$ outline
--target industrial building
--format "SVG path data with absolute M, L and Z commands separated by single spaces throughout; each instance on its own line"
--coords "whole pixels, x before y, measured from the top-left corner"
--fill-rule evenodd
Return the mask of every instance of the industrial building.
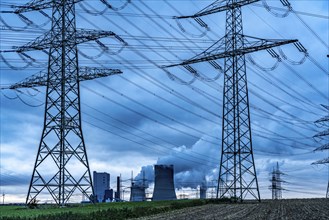
M 109 198 L 106 198 L 105 195 L 105 191 L 106 191 L 110 189 L 110 174 L 105 172 L 101 172 L 99 173 L 95 171 L 94 170 L 93 174 L 94 192 L 98 203 L 99 202 L 103 202 L 111 197 L 110 194 L 110 192 L 107 192 L 107 195 Z M 113 196 L 113 190 L 112 192 L 112 198 Z
M 174 184 L 174 166 L 172 165 L 156 165 L 154 166 L 155 176 L 155 182 L 153 196 L 153 201 L 168 200 L 177 200 L 176 196 Z
M 133 181 L 131 188 L 131 190 L 130 201 L 134 202 L 141 201 L 146 201 L 146 196 L 145 191 L 146 187 L 144 185 L 140 185 L 136 184 Z
M 115 193 L 115 201 L 121 201 L 121 175 L 119 176 L 117 176 L 117 191 Z
M 108 189 L 106 190 L 105 191 L 104 198 L 104 202 L 111 202 L 113 199 L 113 189 Z

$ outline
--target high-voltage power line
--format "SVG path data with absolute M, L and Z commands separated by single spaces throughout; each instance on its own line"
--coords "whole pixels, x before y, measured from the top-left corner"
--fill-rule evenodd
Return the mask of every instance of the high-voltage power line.
M 119 70 L 93 67 L 82 67 L 78 66 L 78 44 L 110 36 L 120 39 L 116 34 L 110 31 L 104 31 L 76 29 L 75 4 L 83 0 L 63 0 L 59 1 L 47 0 L 34 0 L 24 6 L 18 6 L 14 13 L 19 14 L 31 11 L 39 11 L 43 9 L 52 8 L 52 20 L 51 30 L 33 41 L 23 46 L 13 48 L 10 52 L 22 53 L 33 50 L 41 50 L 49 55 L 48 62 L 48 68 L 46 72 L 41 72 L 28 78 L 21 82 L 12 85 L 7 88 L 11 89 L 26 88 L 31 88 L 39 86 L 46 86 L 47 90 L 46 95 L 45 109 L 43 130 L 41 139 L 26 200 L 27 205 L 36 202 L 38 198 L 44 195 L 50 195 L 57 204 L 62 206 L 69 202 L 70 198 L 76 191 L 80 191 L 86 198 L 92 200 L 93 188 L 85 144 L 81 126 L 80 93 L 79 83 L 82 81 L 123 73 Z
M 218 64 L 213 61 L 225 57 L 224 78 L 223 105 L 222 132 L 222 145 L 220 167 L 218 183 L 223 182 L 224 186 L 224 190 L 219 194 L 219 185 L 217 191 L 217 198 L 229 197 L 238 201 L 242 201 L 248 196 L 260 201 L 260 196 L 258 183 L 254 161 L 250 123 L 250 117 L 248 91 L 247 83 L 245 54 L 251 53 L 261 50 L 267 50 L 275 59 L 279 55 L 271 48 L 287 44 L 293 43 L 298 47 L 298 40 L 269 40 L 247 36 L 243 34 L 242 15 L 241 7 L 258 1 L 260 0 L 228 0 L 226 1 L 216 1 L 194 15 L 175 17 L 177 19 L 192 18 L 201 25 L 203 23 L 200 17 L 211 14 L 226 11 L 226 33 L 224 37 L 219 40 L 205 51 L 188 60 L 181 63 L 166 66 L 167 68 L 177 66 L 183 66 L 198 78 L 202 79 L 199 74 L 190 64 L 208 61 L 214 68 L 219 69 Z

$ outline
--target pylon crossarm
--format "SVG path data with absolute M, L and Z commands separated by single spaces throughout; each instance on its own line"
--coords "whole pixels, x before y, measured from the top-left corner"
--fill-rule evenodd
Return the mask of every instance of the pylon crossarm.
M 197 13 L 193 15 L 187 16 L 181 16 L 173 17 L 177 19 L 190 18 L 195 18 L 220 12 L 228 10 L 234 8 L 243 6 L 249 4 L 254 3 L 259 1 L 261 0 L 241 0 L 236 2 L 232 4 L 226 4 L 221 1 L 218 0 L 203 9 Z
M 51 31 L 49 31 L 38 37 L 34 40 L 22 46 L 14 46 L 13 45 L 12 50 L 3 51 L 6 52 L 19 52 L 17 53 L 28 51 L 42 50 L 47 49 L 51 47 L 59 47 L 53 42 L 52 41 L 52 37 Z
M 79 81 L 83 81 L 90 80 L 103 77 L 106 77 L 117 74 L 122 74 L 122 71 L 117 69 L 104 68 L 90 67 L 80 67 L 79 70 L 79 74 L 78 79 Z M 46 71 L 42 71 L 29 77 L 18 83 L 16 83 L 8 87 L 4 87 L 3 89 L 12 89 L 27 88 L 31 88 L 43 86 L 47 86 L 48 78 L 47 73 L 44 72 Z M 72 82 L 77 79 L 72 78 L 71 79 L 67 79 L 67 82 Z
M 318 151 L 329 150 L 329 143 L 327 143 L 315 149 L 314 151 Z
M 95 30 L 81 29 L 77 29 L 76 32 L 76 44 L 84 43 L 90 41 L 96 40 L 98 39 L 112 36 L 125 43 L 122 39 L 113 32 L 111 31 Z
M 246 54 L 254 52 L 261 50 L 264 50 L 283 45 L 293 43 L 299 41 L 297 40 L 269 40 L 257 38 L 253 38 L 244 36 L 244 47 L 233 50 L 225 51 L 218 53 L 218 51 L 222 50 L 224 46 L 221 41 L 217 41 L 221 44 L 217 47 L 214 46 L 216 45 L 213 45 L 205 51 L 194 57 L 181 63 L 165 66 L 166 67 L 171 67 L 185 65 L 202 62 L 220 59 L 237 56 Z
M 94 79 L 98 78 L 105 77 L 117 74 L 122 74 L 122 71 L 117 69 L 98 68 L 96 67 L 79 67 L 79 81 L 91 80 Z
M 41 10 L 49 8 L 52 8 L 54 5 L 54 3 L 57 3 L 57 5 L 62 5 L 62 2 L 64 1 L 45 0 L 34 0 L 22 6 L 12 6 L 12 7 L 17 9 L 13 12 L 17 14 L 27 12 Z M 73 3 L 77 3 L 84 0 L 69 0 L 67 1 L 72 1 Z
M 32 88 L 42 86 L 46 86 L 47 84 L 47 74 L 43 71 L 40 72 L 29 77 L 28 77 L 22 81 L 14 84 L 8 87 L 8 89 L 14 89 L 25 88 Z
M 329 157 L 321 160 L 319 160 L 317 161 L 312 163 L 312 165 L 326 164 L 329 163 Z
M 326 136 L 328 136 L 329 134 L 329 129 L 321 132 L 320 132 L 314 136 L 312 137 L 316 138 L 320 138 Z
M 12 7 L 17 9 L 14 12 L 18 14 L 18 13 L 22 13 L 32 11 L 40 10 L 53 7 L 53 0 L 34 0 L 24 5 L 20 6 L 14 6 Z
M 317 124 L 325 122 L 329 122 L 329 115 L 324 117 L 323 117 L 319 119 L 314 122 L 315 123 Z

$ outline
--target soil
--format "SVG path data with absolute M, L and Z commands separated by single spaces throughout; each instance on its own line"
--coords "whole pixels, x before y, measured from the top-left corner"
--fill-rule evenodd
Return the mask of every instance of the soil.
M 190 207 L 146 217 L 138 218 L 140 220 L 185 220 L 198 219 L 211 220 L 215 219 L 226 220 L 240 219 L 247 220 L 275 220 L 279 219 L 286 220 L 329 220 L 329 199 L 291 199 L 287 200 L 265 200 L 260 203 L 256 202 L 233 203 L 223 204 L 211 204 L 195 207 Z

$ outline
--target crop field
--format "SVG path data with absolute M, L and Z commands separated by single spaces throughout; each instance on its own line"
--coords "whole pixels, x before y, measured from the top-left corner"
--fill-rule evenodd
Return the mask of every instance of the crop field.
M 141 218 L 138 219 L 143 220 L 150 220 L 185 219 L 225 219 L 262 220 L 295 220 L 329 220 L 329 199 L 292 199 L 290 200 L 279 200 L 275 201 L 269 200 L 265 200 L 260 203 L 227 204 L 211 204 L 195 207 L 191 207 L 155 215 Z
M 95 219 L 99 220 L 106 219 L 137 219 L 141 220 L 176 219 L 247 219 L 253 220 L 256 219 L 269 220 L 273 219 L 320 220 L 329 219 L 329 199 L 292 199 L 290 200 L 281 200 L 275 201 L 269 200 L 265 200 L 260 203 L 256 202 L 235 203 L 231 203 L 227 201 L 213 200 L 184 200 L 156 202 L 141 202 L 107 203 L 92 205 L 93 204 L 81 205 L 71 205 L 67 207 L 61 208 L 49 205 L 40 206 L 36 209 L 30 209 L 18 206 L 0 206 L 0 219 L 16 219 L 20 220 L 35 219 L 63 220 L 67 219 L 74 220 Z
M 23 206 L 0 206 L 0 219 L 3 220 L 15 219 L 24 220 L 58 220 L 85 220 L 98 219 L 96 220 L 109 219 L 113 220 L 118 219 L 127 219 L 150 215 L 193 206 L 198 206 L 213 203 L 224 202 L 217 200 L 178 200 L 176 201 L 168 201 L 146 202 L 124 202 L 110 203 L 88 204 L 73 204 L 66 207 L 59 207 L 51 205 L 40 205 L 34 209 L 30 209 Z

